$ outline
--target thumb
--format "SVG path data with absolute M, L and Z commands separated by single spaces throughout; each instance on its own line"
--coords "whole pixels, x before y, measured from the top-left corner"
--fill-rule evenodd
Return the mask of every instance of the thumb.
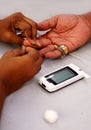
M 40 56 L 39 51 L 35 49 L 30 47 L 26 47 L 25 50 L 26 51 L 28 56 L 34 61 L 36 61 Z
M 45 20 L 37 24 L 37 26 L 38 30 L 43 31 L 44 31 L 50 28 L 49 25 L 49 20 Z
M 3 58 L 7 58 L 19 56 L 24 55 L 26 53 L 22 50 L 18 49 L 13 49 L 15 50 L 8 51 L 1 57 Z
M 46 29 L 54 28 L 56 26 L 58 18 L 58 16 L 55 16 L 49 19 L 47 19 L 37 24 L 38 28 L 38 30 L 43 31 L 48 30 Z

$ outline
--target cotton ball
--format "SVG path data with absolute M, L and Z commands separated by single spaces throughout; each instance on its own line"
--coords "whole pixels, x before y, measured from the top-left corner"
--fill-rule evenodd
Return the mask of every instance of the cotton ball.
M 48 122 L 49 123 L 55 123 L 57 121 L 58 117 L 58 113 L 56 111 L 52 110 L 47 110 L 44 114 L 44 120 Z

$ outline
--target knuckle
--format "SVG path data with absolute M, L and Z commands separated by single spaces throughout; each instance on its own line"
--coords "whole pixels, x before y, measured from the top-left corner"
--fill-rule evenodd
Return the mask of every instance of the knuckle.
M 18 12 L 17 11 L 16 16 L 22 16 L 24 15 L 20 12 Z
M 32 27 L 37 30 L 37 23 L 33 22 Z
M 36 29 L 37 27 L 37 23 L 35 22 L 33 22 L 33 25 Z

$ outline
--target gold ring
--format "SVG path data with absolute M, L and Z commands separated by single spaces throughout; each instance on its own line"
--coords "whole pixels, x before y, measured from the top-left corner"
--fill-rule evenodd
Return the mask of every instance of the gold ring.
M 62 58 L 68 54 L 68 49 L 66 45 L 62 45 L 58 47 L 57 50 L 59 50 L 61 52 L 62 56 L 61 55 Z

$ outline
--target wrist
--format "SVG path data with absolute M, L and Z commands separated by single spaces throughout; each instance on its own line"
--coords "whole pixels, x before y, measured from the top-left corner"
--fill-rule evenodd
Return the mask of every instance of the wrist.
M 1 113 L 3 106 L 6 96 L 6 92 L 4 84 L 0 79 L 0 116 L 1 118 Z
M 6 95 L 6 89 L 5 84 L 0 78 L 0 90 L 3 90 L 1 91 L 0 92 L 1 94 L 3 92 L 6 98 L 7 93 Z
M 8 77 L 6 72 L 5 74 L 5 70 L 4 72 L 3 69 L 0 69 L 1 73 L 0 74 L 0 85 L 5 93 L 6 96 L 8 96 L 7 88 L 8 84 L 7 86 L 8 79 L 7 81 L 8 78 L 6 77 Z M 2 68 L 2 66 L 0 66 L 0 68 Z M 0 62 L 1 62 L 1 61 L 0 60 Z
M 91 12 L 88 12 L 88 13 L 81 15 L 81 17 L 87 25 L 89 27 L 91 33 L 91 31 Z M 90 36 L 91 34 L 90 32 Z

